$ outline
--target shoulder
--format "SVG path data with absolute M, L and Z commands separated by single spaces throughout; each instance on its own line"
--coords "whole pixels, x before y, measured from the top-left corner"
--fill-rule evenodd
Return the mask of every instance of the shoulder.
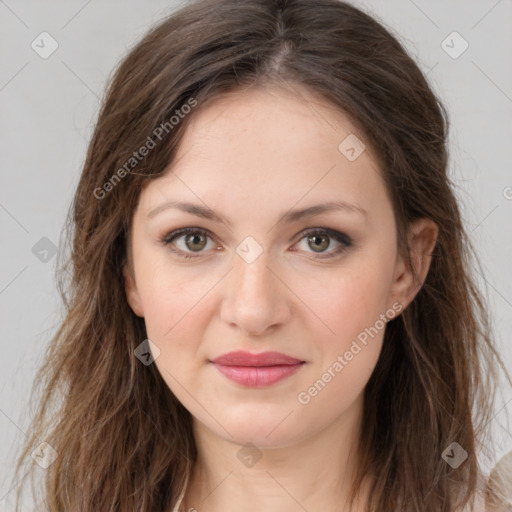
M 512 511 L 512 451 L 502 457 L 494 467 L 491 472 L 486 487 L 486 491 L 489 497 L 486 503 L 487 507 L 486 512 L 508 512 Z

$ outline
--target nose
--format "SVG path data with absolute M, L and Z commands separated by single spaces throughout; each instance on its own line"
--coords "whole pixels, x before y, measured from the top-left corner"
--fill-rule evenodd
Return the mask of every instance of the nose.
M 232 327 L 236 327 L 253 336 L 261 336 L 276 330 L 278 326 L 287 322 L 291 315 L 290 299 L 291 293 L 269 260 L 268 252 L 264 251 L 256 260 L 249 263 L 237 254 L 234 255 L 234 267 L 227 278 L 225 291 L 221 309 L 221 319 Z

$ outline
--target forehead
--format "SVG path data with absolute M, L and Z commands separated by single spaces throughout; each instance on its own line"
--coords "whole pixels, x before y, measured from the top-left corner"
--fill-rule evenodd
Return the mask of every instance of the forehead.
M 232 156 L 239 159 L 244 157 L 243 149 L 252 156 L 259 150 L 271 151 L 279 149 L 281 154 L 289 159 L 314 148 L 337 148 L 340 138 L 358 131 L 352 124 L 347 115 L 315 93 L 295 84 L 292 89 L 286 89 L 282 86 L 264 87 L 260 86 L 248 89 L 235 91 L 217 98 L 202 108 L 196 109 L 183 138 L 177 158 L 183 157 L 185 152 L 193 147 L 197 150 L 205 149 L 214 150 L 218 144 L 232 148 L 225 156 Z M 265 152 L 261 151 L 260 158 L 265 159 Z
M 228 208 L 229 202 L 238 201 L 257 209 L 274 204 L 291 207 L 299 201 L 305 206 L 314 201 L 343 200 L 368 206 L 382 200 L 386 193 L 379 169 L 368 145 L 354 148 L 360 155 L 355 159 L 345 150 L 356 141 L 364 142 L 364 135 L 358 131 L 345 114 L 319 97 L 303 88 L 286 89 L 261 87 L 227 94 L 194 111 L 180 144 L 177 154 L 164 176 L 152 181 L 144 191 L 141 203 L 146 213 L 164 199 L 199 200 Z

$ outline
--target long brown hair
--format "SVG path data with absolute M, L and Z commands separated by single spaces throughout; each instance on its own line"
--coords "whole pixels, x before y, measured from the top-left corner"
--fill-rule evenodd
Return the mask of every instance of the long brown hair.
M 447 512 L 470 502 L 478 486 L 480 470 L 477 458 L 491 416 L 498 364 L 506 370 L 492 343 L 485 304 L 471 271 L 474 253 L 464 227 L 447 169 L 447 114 L 416 64 L 388 29 L 357 8 L 337 0 L 200 0 L 189 4 L 154 27 L 123 59 L 109 84 L 88 151 L 68 221 L 69 257 L 61 268 L 61 291 L 66 309 L 65 319 L 54 337 L 36 379 L 32 399 L 37 405 L 30 434 L 16 468 L 17 475 L 33 450 L 44 440 L 57 452 L 57 457 L 44 473 L 44 507 L 53 511 L 168 511 L 183 490 L 196 456 L 190 414 L 176 399 L 154 366 L 141 364 L 133 352 L 146 338 L 144 320 L 135 316 L 127 303 L 121 269 L 126 258 L 126 239 L 141 190 L 152 179 L 162 174 L 172 161 L 186 127 L 196 111 L 221 95 L 254 85 L 309 89 L 355 122 L 378 157 L 395 212 L 399 250 L 407 255 L 406 238 L 409 222 L 422 217 L 433 219 L 440 229 L 428 277 L 416 297 L 402 314 L 388 323 L 380 359 L 366 387 L 358 473 L 353 486 L 354 497 L 365 475 L 374 476 L 367 510 L 385 512 L 410 511 Z M 469 454 L 466 462 L 454 469 L 441 455 L 455 441 Z

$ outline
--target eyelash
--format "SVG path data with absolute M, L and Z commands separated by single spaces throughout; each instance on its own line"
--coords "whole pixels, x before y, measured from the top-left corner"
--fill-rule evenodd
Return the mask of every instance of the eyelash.
M 297 243 L 301 241 L 303 238 L 314 235 L 326 235 L 334 239 L 341 244 L 338 248 L 333 251 L 326 256 L 321 256 L 322 253 L 317 253 L 316 259 L 330 259 L 340 254 L 353 245 L 352 240 L 346 235 L 335 230 L 327 228 L 310 228 L 303 231 L 299 234 L 300 237 Z M 205 236 L 211 238 L 210 233 L 206 230 L 199 228 L 182 228 L 171 232 L 160 239 L 160 242 L 167 246 L 171 244 L 175 239 L 187 234 L 200 234 Z M 202 251 L 198 251 L 197 255 L 192 255 L 181 250 L 170 249 L 171 251 L 181 257 L 188 259 L 199 257 Z

